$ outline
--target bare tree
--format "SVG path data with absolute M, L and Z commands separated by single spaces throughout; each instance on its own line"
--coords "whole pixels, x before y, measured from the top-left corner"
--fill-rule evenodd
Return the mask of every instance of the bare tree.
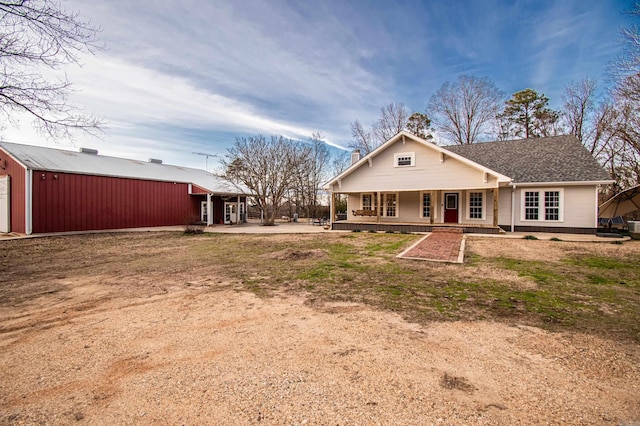
M 370 129 L 365 129 L 357 119 L 351 125 L 352 135 L 353 139 L 348 146 L 353 149 L 358 149 L 364 155 L 368 154 L 383 143 L 401 131 L 406 128 L 409 115 L 407 110 L 403 103 L 391 103 L 380 110 L 381 114 L 379 119 L 372 124 Z
M 632 75 L 620 81 L 612 93 L 611 101 L 602 104 L 596 116 L 598 144 L 594 153 L 615 181 L 612 193 L 615 193 L 640 183 L 640 112 L 638 108 L 638 97 L 640 97 L 640 75 Z
M 274 225 L 277 212 L 282 205 L 288 192 L 294 185 L 295 173 L 308 159 L 308 150 L 299 142 L 279 136 L 272 136 L 269 141 L 261 135 L 250 137 L 237 137 L 233 146 L 229 148 L 225 157 L 221 162 L 225 170 L 223 177 L 230 181 L 244 184 L 250 191 L 258 206 L 265 214 L 265 225 Z
M 636 153 L 636 159 L 640 160 L 640 112 L 637 99 L 640 98 L 640 73 L 626 78 L 619 83 L 614 92 L 614 97 L 619 115 L 618 128 L 618 136 Z
M 381 108 L 381 115 L 377 122 L 374 123 L 372 127 L 373 133 L 379 144 L 383 143 L 394 136 L 405 128 L 409 115 L 407 110 L 403 103 L 391 103 L 385 107 Z
M 487 78 L 480 78 L 462 74 L 455 83 L 445 82 L 435 94 L 431 97 L 427 110 L 433 118 L 436 128 L 444 138 L 455 144 L 468 144 L 484 140 L 489 136 L 495 136 L 494 130 L 496 123 L 496 117 L 500 111 L 505 94 L 500 90 Z
M 299 210 L 305 213 L 307 217 L 318 217 L 319 194 L 322 183 L 327 180 L 327 169 L 330 156 L 329 150 L 323 140 L 323 135 L 317 131 L 306 141 L 300 145 L 301 152 L 300 161 L 295 170 L 291 170 L 295 174 L 293 186 L 291 189 L 294 195 L 296 205 Z
M 583 143 L 589 138 L 590 134 L 593 130 L 590 127 L 591 116 L 595 113 L 597 82 L 593 79 L 586 78 L 575 84 L 567 86 L 562 97 L 563 101 L 563 118 L 568 128 L 569 132 L 577 137 Z
M 567 87 L 563 96 L 563 104 L 562 117 L 567 130 L 578 138 L 583 145 L 597 158 L 601 160 L 603 164 L 607 164 L 607 158 L 612 148 L 615 144 L 613 140 L 616 136 L 616 127 L 618 112 L 613 104 L 608 100 L 597 105 L 597 83 L 595 79 L 586 78 L 581 81 Z
M 38 72 L 42 67 L 57 69 L 68 64 L 79 64 L 79 55 L 84 52 L 92 52 L 98 47 L 97 40 L 98 29 L 89 22 L 80 19 L 78 13 L 69 13 L 63 9 L 60 0 L 1 0 L 0 5 L 0 59 L 2 66 L 0 77 L 0 110 L 11 124 L 16 125 L 18 120 L 14 113 L 27 113 L 33 118 L 35 127 L 46 134 L 54 138 L 70 136 L 70 131 L 76 129 L 91 133 L 100 129 L 101 121 L 93 117 L 80 114 L 68 101 L 70 90 L 70 84 L 66 79 L 61 81 L 49 81 Z
M 613 140 L 617 137 L 618 119 L 619 115 L 614 104 L 610 102 L 602 102 L 597 108 L 592 116 L 591 129 L 588 135 L 582 142 L 593 155 L 598 158 L 605 152 L 609 146 L 613 144 Z
M 375 140 L 371 130 L 365 130 L 361 124 L 356 118 L 355 122 L 351 122 L 352 140 L 348 146 L 353 149 L 357 149 L 365 155 L 374 150 L 378 145 L 377 140 Z
M 615 117 L 612 133 L 613 137 L 609 149 L 608 168 L 616 182 L 616 190 L 621 190 L 640 183 L 640 110 L 638 106 L 640 102 L 640 27 L 637 22 L 640 17 L 640 2 L 635 1 L 630 9 L 625 12 L 635 20 L 634 25 L 622 29 L 621 33 L 623 38 L 623 52 L 616 62 L 612 64 L 611 70 L 616 83 L 612 96 L 612 113 Z
M 640 26 L 637 24 L 621 29 L 621 34 L 623 42 L 623 52 L 610 66 L 610 71 L 616 79 L 623 78 L 631 74 L 635 74 L 640 73 Z M 640 19 L 640 2 L 635 1 L 631 8 L 624 12 L 628 15 L 636 20 Z
M 334 154 L 331 164 L 331 176 L 337 176 L 346 170 L 351 164 L 351 155 L 347 152 L 341 151 Z

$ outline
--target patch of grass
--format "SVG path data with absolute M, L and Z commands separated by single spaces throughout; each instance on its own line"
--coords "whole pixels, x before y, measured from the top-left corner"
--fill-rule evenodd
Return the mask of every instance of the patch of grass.
M 318 301 L 353 301 L 397 312 L 409 320 L 419 322 L 455 320 L 489 320 L 540 326 L 553 330 L 588 332 L 640 342 L 640 242 L 630 241 L 623 247 L 613 247 L 607 244 L 579 243 L 553 244 L 554 258 L 549 258 L 548 242 L 531 243 L 520 240 L 511 240 L 513 254 L 490 254 L 491 250 L 473 250 L 473 240 L 469 243 L 464 264 L 453 267 L 445 264 L 397 259 L 396 255 L 419 239 L 421 235 L 381 233 L 334 233 L 299 235 L 255 235 L 207 233 L 203 236 L 185 237 L 181 232 L 170 233 L 118 234 L 18 240 L 4 243 L 0 249 L 0 266 L 5 272 L 0 278 L 0 306 L 38 297 L 59 285 L 60 275 L 70 280 L 91 275 L 100 275 L 106 282 L 121 283 L 141 291 L 147 283 L 208 282 L 222 284 L 202 287 L 202 291 L 214 291 L 218 288 L 241 287 L 264 298 L 284 292 L 302 293 Z M 504 239 L 488 239 L 482 244 L 499 246 L 507 243 Z M 144 291 L 152 292 L 161 287 L 153 285 Z M 517 258 L 520 250 L 526 251 L 524 258 Z
M 390 239 L 382 239 L 369 243 L 365 245 L 365 249 L 368 255 L 372 256 L 380 252 L 392 254 L 396 254 L 400 252 L 402 247 L 406 245 L 409 240 L 405 238 L 389 240 Z
M 607 284 L 610 282 L 607 278 L 597 275 L 589 275 L 588 277 L 590 282 L 594 284 Z
M 275 241 L 269 238 L 248 237 L 211 242 L 218 252 L 216 262 L 224 259 L 226 273 L 240 277 L 250 273 L 265 277 L 252 280 L 250 290 L 256 292 L 256 285 L 269 295 L 273 291 L 303 291 L 320 300 L 356 301 L 400 313 L 410 320 L 420 322 L 439 320 L 479 319 L 522 323 L 557 330 L 575 330 L 620 336 L 640 342 L 640 280 L 636 271 L 640 269 L 640 256 L 621 259 L 600 254 L 596 244 L 584 244 L 576 251 L 574 243 L 558 246 L 566 255 L 550 260 L 543 246 L 539 247 L 540 258 L 528 260 L 498 256 L 486 256 L 468 250 L 465 263 L 454 269 L 442 264 L 398 260 L 395 256 L 418 239 L 420 235 L 374 233 L 310 236 L 291 241 Z M 268 254 L 286 249 L 297 251 L 320 248 L 326 255 L 319 259 L 275 260 Z M 498 277 L 515 276 L 531 284 L 523 286 Z M 246 262 L 246 246 L 252 247 L 252 261 Z M 482 270 L 491 267 L 493 278 L 484 278 Z M 502 240 L 496 239 L 494 244 L 501 244 Z
M 550 268 L 548 262 L 536 261 L 529 261 L 507 258 L 496 258 L 496 260 L 503 268 L 517 272 L 520 277 L 531 277 L 538 283 L 546 284 L 553 282 L 560 282 L 564 279 L 563 275 L 555 273 L 552 268 Z
M 590 268 L 603 269 L 625 269 L 629 267 L 629 264 L 609 257 L 597 256 L 590 257 L 586 257 L 574 258 L 567 261 L 568 262 L 578 266 L 585 266 Z
M 401 287 L 393 285 L 389 285 L 391 286 L 385 286 L 377 287 L 377 291 L 378 291 L 396 296 L 402 295 L 402 291 Z
M 554 237 L 549 240 L 551 241 L 560 242 L 564 240 L 561 239 L 556 237 Z
M 523 238 L 523 239 L 528 240 L 538 240 L 538 238 L 532 235 L 525 235 Z

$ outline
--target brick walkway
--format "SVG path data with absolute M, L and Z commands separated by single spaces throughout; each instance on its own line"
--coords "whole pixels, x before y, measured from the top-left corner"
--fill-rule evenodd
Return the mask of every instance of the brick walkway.
M 457 263 L 461 263 L 463 259 L 464 244 L 463 241 L 464 235 L 461 228 L 434 228 L 433 232 L 413 246 L 398 256 L 403 258 Z

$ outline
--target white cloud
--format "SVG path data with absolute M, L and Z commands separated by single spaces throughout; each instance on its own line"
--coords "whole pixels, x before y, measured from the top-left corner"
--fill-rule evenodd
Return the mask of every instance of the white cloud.
M 269 109 L 269 116 L 320 125 L 314 110 L 333 125 L 344 118 L 341 114 L 346 110 L 370 111 L 367 103 L 385 96 L 387 81 L 359 64 L 359 57 L 355 52 L 370 49 L 370 34 L 354 34 L 354 29 L 330 14 L 317 13 L 312 17 L 302 16 L 303 12 L 285 4 L 261 0 L 237 2 L 216 1 L 196 2 L 138 1 L 93 2 L 78 5 L 81 10 L 102 20 L 103 33 L 113 57 L 119 57 L 128 63 L 189 79 L 196 87 L 264 109 Z
M 575 59 L 574 42 L 594 70 L 605 60 L 611 42 L 597 42 L 605 26 L 612 27 L 610 19 L 596 22 L 607 6 L 594 0 L 583 4 L 577 0 L 547 6 L 525 0 L 452 3 L 442 2 L 413 3 L 402 6 L 384 2 L 367 5 L 337 0 L 319 0 L 315 2 L 293 2 L 273 0 L 186 0 L 178 2 L 167 0 L 65 0 L 62 5 L 103 28 L 100 36 L 108 48 L 85 60 L 83 68 L 69 67 L 65 70 L 76 91 L 72 103 L 107 120 L 108 136 L 100 142 L 80 136 L 75 146 L 97 144 L 102 153 L 112 149 L 137 158 L 173 153 L 174 158 L 190 151 L 223 152 L 237 134 L 276 134 L 305 139 L 314 131 L 321 131 L 332 145 L 346 145 L 350 138 L 349 123 L 357 118 L 366 125 L 378 117 L 380 107 L 398 100 L 420 111 L 439 85 L 461 73 L 486 75 L 509 92 L 532 86 L 554 98 L 549 82 L 564 86 L 577 72 L 584 72 L 585 62 Z M 8 138 L 29 143 L 46 143 L 25 124 L 20 131 L 4 131 Z M 590 57 L 599 52 L 598 61 Z
M 250 105 L 194 86 L 189 80 L 125 63 L 120 60 L 106 57 L 97 57 L 86 60 L 81 72 L 68 72 L 69 76 L 78 92 L 74 96 L 79 102 L 100 115 L 106 117 L 116 128 L 130 128 L 135 125 L 161 125 L 239 131 L 257 131 L 271 133 L 287 132 L 296 135 L 310 134 L 310 130 L 303 127 L 277 121 L 263 115 Z

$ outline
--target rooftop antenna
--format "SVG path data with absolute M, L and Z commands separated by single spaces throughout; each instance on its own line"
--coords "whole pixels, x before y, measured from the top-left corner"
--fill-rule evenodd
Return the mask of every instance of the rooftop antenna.
M 192 154 L 196 155 L 205 156 L 206 160 L 205 161 L 205 170 L 208 174 L 208 161 L 209 157 L 214 157 L 212 158 L 218 157 L 218 154 L 214 154 L 198 152 L 192 152 Z

